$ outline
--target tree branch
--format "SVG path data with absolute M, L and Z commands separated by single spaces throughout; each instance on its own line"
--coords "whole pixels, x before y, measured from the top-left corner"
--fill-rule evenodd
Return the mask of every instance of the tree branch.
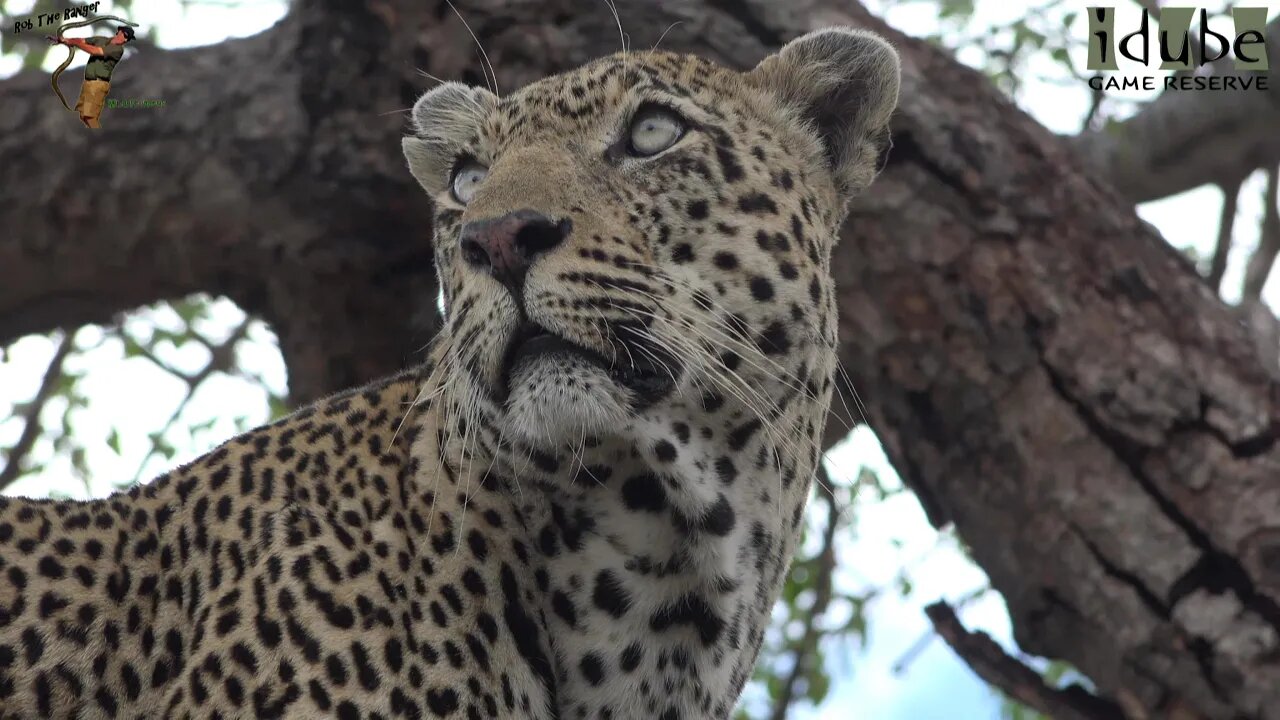
M 194 374 L 187 374 L 170 367 L 143 345 L 138 344 L 139 350 L 145 357 L 159 368 L 181 379 L 187 386 L 185 394 L 161 428 L 154 435 L 150 448 L 139 463 L 132 482 L 136 483 L 141 481 L 148 462 L 162 449 L 157 440 L 166 436 L 180 417 L 201 385 L 217 372 L 230 373 L 236 369 L 234 350 L 237 343 L 246 337 L 247 331 L 254 319 L 247 315 L 244 320 L 233 330 L 225 341 L 215 344 L 196 332 L 194 337 L 210 351 L 210 358 L 204 367 Z
M 1094 170 L 1110 182 L 1131 202 L 1146 202 L 1209 183 L 1225 184 L 1247 176 L 1255 169 L 1280 163 L 1280 101 L 1280 63 L 1273 63 L 1266 75 L 1269 90 L 1227 90 L 1207 92 L 1167 90 L 1128 120 L 1082 133 L 1071 140 L 1073 144 Z M 1257 78 L 1259 74 L 1235 71 L 1232 57 L 1226 57 L 1204 66 L 1204 75 L 1218 77 Z M 1267 51 L 1270 58 L 1280 57 L 1280 17 L 1267 25 Z
M 903 57 L 903 91 L 887 166 L 866 195 L 856 200 L 831 265 L 839 289 L 841 361 L 868 399 L 868 419 L 892 462 L 936 526 L 951 523 L 1008 604 L 1018 645 L 1029 653 L 1065 660 L 1095 681 L 1100 695 L 1133 703 L 1151 717 L 1168 717 L 1172 707 L 1189 707 L 1205 717 L 1261 716 L 1280 702 L 1280 674 L 1266 645 L 1243 647 L 1234 638 L 1280 636 L 1280 580 L 1263 560 L 1276 544 L 1274 513 L 1270 482 L 1280 471 L 1280 371 L 1260 360 L 1250 328 L 1206 288 L 1195 268 L 1134 215 L 1132 202 L 1088 170 L 1070 144 L 1051 137 L 970 70 L 868 17 L 856 23 L 890 36 Z
M 1223 206 L 1220 216 L 1218 235 L 1208 275 L 1206 280 L 1215 292 L 1221 292 L 1222 279 L 1225 274 L 1230 251 L 1233 243 L 1233 231 L 1242 181 L 1238 179 L 1224 182 L 1219 186 L 1223 194 Z
M 1242 300 L 1258 300 L 1280 253 L 1280 210 L 1277 205 L 1280 201 L 1280 168 L 1272 167 L 1267 173 L 1267 182 L 1263 198 L 1263 212 L 1258 245 L 1250 259 L 1246 271 Z
M 0 84 L 9 111 L 0 122 L 0 208 L 43 207 L 6 218 L 0 254 L 0 343 L 28 333 L 106 321 L 120 311 L 198 291 L 222 294 L 270 322 L 282 341 L 294 401 L 304 401 L 390 372 L 408 363 L 435 330 L 435 281 L 427 237 L 428 204 L 406 174 L 394 140 L 403 125 L 401 114 L 423 89 L 416 65 L 440 77 L 480 80 L 473 45 L 451 13 L 407 0 L 392 0 L 373 6 L 307 1 L 274 27 L 257 36 L 190 50 L 149 52 L 126 61 L 112 90 L 124 96 L 171 98 L 162 110 L 108 112 L 104 137 L 88 144 L 76 119 L 50 101 L 45 73 L 25 72 Z M 1100 132 L 1082 134 L 1078 142 L 1129 198 L 1141 200 L 1187 189 L 1273 156 L 1280 162 L 1279 103 L 1265 93 L 1170 93 L 1123 125 L 1120 139 Z M 841 17 L 844 0 L 798 0 L 785 10 L 756 2 L 683 0 L 623 10 L 627 29 L 640 42 L 646 28 L 666 30 L 663 47 L 701 52 L 743 68 L 798 30 Z M 498 0 L 475 0 L 465 10 L 509 88 L 616 49 L 609 13 L 575 13 L 549 31 L 545 19 L 571 6 L 562 0 L 529 4 L 517 12 Z M 90 221 L 113 229 L 92 244 L 67 240 Z M 78 193 L 77 179 L 91 172 L 111 194 Z M 235 83 L 205 82 L 210 66 L 241 80 Z M 115 162 L 124 146 L 144 148 L 132 163 Z M 60 148 L 59 155 L 35 152 L 31 148 Z
M 892 664 L 892 671 L 896 676 L 906 672 L 909 667 L 930 645 L 939 635 L 931 628 L 921 634 L 921 636 Z M 962 610 L 970 604 L 991 592 L 989 584 L 970 591 L 956 600 L 952 606 L 957 612 Z
M 1280 579 L 1275 570 L 1274 478 L 1280 473 L 1280 383 L 1257 359 L 1252 337 L 1185 261 L 1133 215 L 1132 202 L 1242 175 L 1242 168 L 1280 164 L 1275 103 L 1265 92 L 1164 95 L 1123 127 L 1117 142 L 1086 133 L 1075 148 L 1026 117 L 980 75 L 926 44 L 904 37 L 847 0 L 673 0 L 621 8 L 636 48 L 650 44 L 676 20 L 662 45 L 745 69 L 787 40 L 823 25 L 850 24 L 882 32 L 901 50 L 904 76 L 892 151 L 882 177 L 854 207 L 831 262 L 838 287 L 840 356 L 855 386 L 866 392 L 868 418 L 895 466 L 936 524 L 951 522 L 1008 603 L 1020 647 L 1066 660 L 1093 679 L 1103 695 L 1132 698 L 1154 718 L 1181 702 L 1210 717 L 1259 716 L 1280 704 L 1280 670 L 1265 639 L 1280 636 Z M 0 84 L 0 208 L 23 208 L 0 239 L 0 338 L 101 317 L 105 313 L 196 288 L 227 294 L 279 332 L 295 392 L 304 399 L 387 372 L 408 362 L 430 333 L 415 333 L 411 319 L 435 307 L 425 201 L 404 170 L 397 147 L 400 119 L 383 113 L 407 107 L 420 90 L 414 65 L 441 77 L 480 81 L 473 42 L 441 4 L 391 0 L 373 4 L 312 1 L 261 36 L 203 49 L 136 57 L 121 66 L 121 94 L 176 99 L 162 111 L 111 114 L 92 145 L 48 94 L 46 75 L 30 73 Z M 508 89 L 619 48 L 609 12 L 581 13 L 579 3 L 469 0 L 466 14 Z M 88 244 L 71 235 L 92 223 L 111 229 Z M 76 174 L 115 190 L 115 196 L 82 192 Z M 65 148 L 53 162 L 31 150 Z M 208 81 L 213 66 L 236 83 Z
M 1135 3 L 1147 11 L 1150 15 L 1152 20 L 1158 22 L 1161 16 L 1161 9 L 1158 0 L 1135 0 Z
M 1091 88 L 1090 106 L 1081 124 L 1081 132 L 1089 131 L 1094 125 L 1095 120 L 1106 98 L 1105 92 L 1100 85 L 1098 88 Z
M 286 19 L 259 35 L 195 49 L 151 52 L 126 59 L 112 84 L 112 96 L 166 99 L 164 108 L 106 111 L 103 134 L 92 136 L 50 96 L 47 73 L 26 71 L 0 84 L 6 110 L 0 118 L 0 208 L 6 208 L 0 240 L 0 343 L 34 332 L 110 320 L 117 312 L 199 291 L 224 295 L 273 324 L 289 366 L 291 392 L 302 402 L 404 367 L 434 330 L 436 292 L 429 240 L 429 205 L 405 173 L 396 138 L 402 131 L 402 115 L 387 112 L 410 105 L 417 92 L 409 64 L 416 38 L 398 23 L 421 24 L 431 11 L 404 0 L 393 17 L 375 13 L 363 3 L 300 3 Z M 86 243 L 85 232 L 108 227 Z M 85 192 L 83 177 L 102 192 Z
M 832 578 L 836 566 L 835 539 L 841 513 L 838 502 L 834 495 L 825 467 L 820 463 L 817 470 L 817 491 L 827 507 L 826 520 L 821 547 L 815 559 L 816 571 L 813 585 L 815 597 L 803 620 L 804 629 L 801 637 L 794 645 L 792 667 L 784 679 L 770 716 L 774 720 L 786 720 L 794 701 L 798 681 L 810 671 L 810 664 L 823 634 L 819 624 L 826 612 L 832 597 Z
M 1012 699 L 1055 720 L 1124 720 L 1124 715 L 1118 706 L 1092 695 L 1078 686 L 1061 689 L 1049 687 L 1038 673 L 1007 653 L 984 632 L 967 632 L 951 607 L 944 602 L 938 602 L 924 608 L 935 631 L 977 675 Z
M 64 333 L 56 348 L 42 381 L 35 395 L 21 415 L 24 424 L 22 432 L 16 444 L 8 451 L 4 468 L 0 470 L 0 492 L 20 477 L 23 471 L 22 466 L 24 459 L 34 446 L 41 432 L 40 416 L 48 401 L 54 394 L 62 377 L 64 362 L 74 348 L 73 336 L 69 333 Z

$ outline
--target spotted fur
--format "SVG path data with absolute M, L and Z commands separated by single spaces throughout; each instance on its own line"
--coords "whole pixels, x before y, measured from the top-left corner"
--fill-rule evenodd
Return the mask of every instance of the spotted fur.
M 421 98 L 404 148 L 414 175 L 435 200 L 436 254 L 448 319 L 425 365 L 400 376 L 334 397 L 249 433 L 143 487 L 92 502 L 0 499 L 0 718 L 446 718 L 679 719 L 728 717 L 753 665 L 799 531 L 832 386 L 836 319 L 829 256 L 849 195 L 869 183 L 897 90 L 897 59 L 886 43 L 869 34 L 831 29 L 800 38 L 750 72 L 734 72 L 696 57 L 658 52 L 617 54 L 503 97 L 449 82 Z M 463 260 L 458 240 L 472 224 L 525 209 L 553 219 L 565 232 L 555 247 L 533 260 L 516 290 Z M 688 130 L 673 146 L 648 158 L 626 154 L 629 117 L 648 102 L 683 116 Z M 511 344 L 531 322 L 580 349 L 509 367 Z M 450 194 L 449 176 L 461 157 L 482 162 L 489 172 L 465 207 Z

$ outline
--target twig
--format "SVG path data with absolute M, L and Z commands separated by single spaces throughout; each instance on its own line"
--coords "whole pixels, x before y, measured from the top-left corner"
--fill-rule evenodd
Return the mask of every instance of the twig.
M 142 353 L 148 360 L 186 382 L 187 388 L 184 396 L 161 429 L 154 437 L 161 438 L 171 430 L 203 382 L 216 372 L 229 372 L 234 369 L 234 346 L 245 337 L 252 320 L 248 316 L 224 342 L 215 345 L 197 333 L 193 333 L 198 341 L 205 345 L 209 350 L 211 355 L 209 362 L 199 372 L 189 375 L 172 368 L 139 344 Z M 140 482 L 147 464 L 159 451 L 159 443 L 153 441 L 151 446 L 139 464 L 132 481 L 132 485 Z
M 896 676 L 900 675 L 905 672 L 908 668 L 932 643 L 937 637 L 937 633 L 931 629 L 926 632 L 922 633 L 917 639 L 899 658 L 891 667 L 891 672 Z
M 834 495 L 824 467 L 820 464 L 817 470 L 819 492 L 828 508 L 821 549 L 816 558 L 817 569 L 814 584 L 815 598 L 805 617 L 803 634 L 793 649 L 794 660 L 790 671 L 785 679 L 775 702 L 770 716 L 772 720 L 786 720 L 793 702 L 797 684 L 800 678 L 806 671 L 823 633 L 818 624 L 825 613 L 832 597 L 832 577 L 836 563 L 835 550 L 835 537 L 841 515 L 838 501 Z
M 891 672 L 895 675 L 902 675 L 909 667 L 931 644 L 938 636 L 931 627 L 919 637 L 899 658 L 891 667 Z M 954 609 L 962 610 L 987 594 L 991 589 L 989 582 L 959 597 L 954 603 Z
M 985 633 L 966 631 L 952 608 L 946 602 L 938 602 L 924 608 L 936 631 L 977 675 L 1012 699 L 1056 720 L 1123 720 L 1122 710 L 1112 702 L 1098 697 L 1075 685 L 1060 690 L 1047 685 L 1040 674 L 1006 652 Z
M 1090 107 L 1082 123 L 1080 132 L 1085 132 L 1090 129 L 1106 97 L 1105 93 L 1103 89 L 1103 85 L 1099 84 L 1096 89 L 1092 90 Z
M 1277 206 L 1280 199 L 1280 168 L 1272 167 L 1267 174 L 1267 187 L 1264 193 L 1263 217 L 1258 246 L 1250 260 L 1246 272 L 1242 300 L 1258 300 L 1280 252 L 1280 210 Z
M 25 457 L 31 450 L 39 437 L 41 429 L 39 418 L 47 402 L 53 395 L 63 375 L 63 363 L 74 348 L 73 332 L 66 332 L 57 347 L 35 396 L 22 414 L 24 425 L 23 430 L 17 442 L 7 454 L 6 463 L 0 474 L 0 491 L 17 479 L 22 473 L 22 464 Z
M 1136 3 L 1148 12 L 1152 20 L 1159 22 L 1161 14 L 1161 9 L 1158 0 L 1135 0 Z
M 1220 292 L 1233 239 L 1233 228 L 1237 211 L 1239 194 L 1242 184 L 1242 178 L 1219 184 L 1224 197 L 1224 201 L 1220 219 L 1218 236 L 1208 275 L 1206 279 L 1215 292 Z

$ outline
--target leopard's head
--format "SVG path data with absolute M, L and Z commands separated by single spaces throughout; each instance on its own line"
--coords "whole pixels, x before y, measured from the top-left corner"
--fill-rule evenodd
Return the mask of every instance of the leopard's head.
M 627 51 L 535 83 L 505 97 L 450 81 L 426 93 L 412 109 L 414 132 L 402 142 L 411 171 L 435 202 L 435 255 L 445 304 L 448 375 L 501 432 L 539 447 L 579 442 L 582 436 L 622 428 L 636 415 L 679 403 L 691 408 L 709 395 L 745 402 L 805 388 L 825 398 L 834 361 L 835 308 L 828 258 L 850 196 L 871 182 L 897 97 L 900 65 L 893 47 L 872 33 L 834 28 L 802 36 L 745 73 L 691 55 Z

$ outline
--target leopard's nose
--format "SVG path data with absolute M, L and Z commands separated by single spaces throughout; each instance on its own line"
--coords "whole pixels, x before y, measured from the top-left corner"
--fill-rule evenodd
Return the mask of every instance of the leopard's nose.
M 537 258 L 549 252 L 562 243 L 571 231 L 572 223 L 567 219 L 555 221 L 534 210 L 524 208 L 496 218 L 468 222 L 463 225 L 460 235 L 460 249 L 464 261 L 473 268 L 493 275 L 517 297 L 521 297 L 525 278 L 529 268 Z

